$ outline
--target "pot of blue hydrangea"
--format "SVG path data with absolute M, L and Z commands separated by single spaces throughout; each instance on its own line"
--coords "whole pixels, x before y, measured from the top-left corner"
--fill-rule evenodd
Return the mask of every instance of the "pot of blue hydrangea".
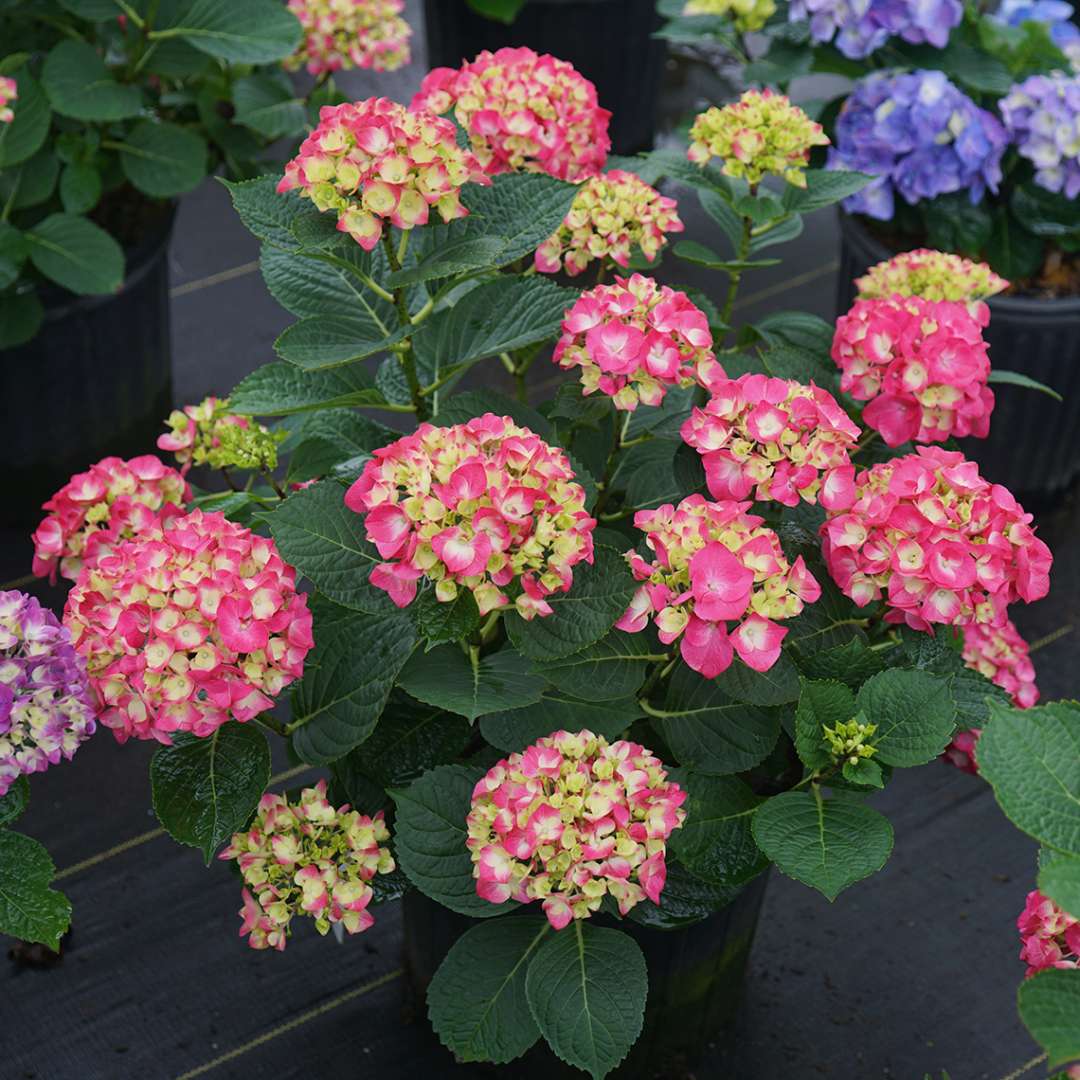
M 666 55 L 665 43 L 653 35 L 660 25 L 653 0 L 424 0 L 429 66 L 455 68 L 485 51 L 526 46 L 541 54 L 552 54 L 568 62 L 595 84 L 601 105 L 613 114 L 611 137 L 616 154 L 632 154 L 652 148 L 658 96 Z
M 25 408 L 10 410 L 6 462 L 10 469 L 4 520 L 22 522 L 71 471 L 107 452 L 136 453 L 152 439 L 162 408 L 171 406 L 167 251 L 177 199 L 220 166 L 239 176 L 263 170 L 256 162 L 272 140 L 304 131 L 308 112 L 280 68 L 262 66 L 287 58 L 301 41 L 300 23 L 276 0 L 251 0 L 229 5 L 120 3 L 113 0 L 64 0 L 43 19 L 33 3 L 0 4 L 0 399 L 25 403 Z
M 822 129 L 776 94 L 699 117 L 690 151 L 636 162 L 643 174 L 679 172 L 737 245 L 733 260 L 696 243 L 681 251 L 722 274 L 723 306 L 638 273 L 581 291 L 545 276 L 562 241 L 579 245 L 604 274 L 630 257 L 608 214 L 572 214 L 583 188 L 546 174 L 503 169 L 486 136 L 464 147 L 451 121 L 376 98 L 328 111 L 283 174 L 228 185 L 238 214 L 263 245 L 261 268 L 270 291 L 297 319 L 275 342 L 280 359 L 256 370 L 230 393 L 232 439 L 216 404 L 172 416 L 165 446 L 245 475 L 235 491 L 191 498 L 181 482 L 161 514 L 104 493 L 83 515 L 53 514 L 38 535 L 52 536 L 59 573 L 76 577 L 63 620 L 103 726 L 118 738 L 159 740 L 150 768 L 155 813 L 176 841 L 234 862 L 244 880 L 241 933 L 255 949 L 319 948 L 300 928 L 359 935 L 381 919 L 380 904 L 411 893 L 406 954 L 436 1035 L 460 1062 L 490 1062 L 522 1076 L 526 1053 L 551 1055 L 592 1077 L 656 1074 L 653 1042 L 695 1060 L 730 1012 L 770 864 L 831 899 L 882 868 L 893 846 L 890 822 L 866 801 L 900 769 L 934 762 L 959 730 L 986 725 L 990 702 L 1009 693 L 962 651 L 958 630 L 1000 628 L 1009 603 L 1046 595 L 1051 556 L 1020 507 L 955 453 L 934 447 L 883 449 L 860 431 L 858 403 L 838 401 L 826 323 L 784 312 L 733 333 L 726 318 L 763 245 L 798 231 L 801 215 L 861 189 L 866 175 L 804 168 Z M 66 922 L 43 853 L 1 832 L 0 888 L 25 875 L 30 908 L 54 937 Z M 521 374 L 550 343 L 565 382 L 534 409 L 519 377 L 517 398 L 457 386 L 468 369 Z M 0 823 L 18 817 L 41 731 L 12 709 L 14 734 L 0 735 L 0 761 L 17 790 Z M 298 794 L 268 791 L 272 739 L 322 777 Z M 658 196 L 641 176 L 625 213 L 655 227 Z M 280 448 L 253 417 L 292 417 Z M 265 474 L 267 438 L 281 451 L 286 485 Z M 915 505 L 932 488 L 941 507 L 932 523 Z M 270 711 L 291 686 L 291 713 Z M 405 435 L 378 420 L 416 421 Z
M 828 72 L 851 80 L 840 96 L 817 106 L 832 141 L 828 165 L 873 174 L 875 181 L 843 202 L 838 307 L 845 312 L 853 297 L 855 277 L 896 252 L 928 247 L 982 259 L 1011 284 L 988 302 L 992 316 L 987 335 L 995 361 L 1060 392 L 1064 403 L 1011 386 L 996 387 L 1000 421 L 989 438 L 967 449 L 991 475 L 1018 490 L 1043 499 L 1060 494 L 1080 473 L 1080 445 L 1073 435 L 1080 421 L 1080 396 L 1074 392 L 1080 364 L 1080 224 L 1074 201 L 1080 189 L 1080 158 L 1075 140 L 1045 134 L 1073 129 L 1080 111 L 1080 80 L 1070 72 L 1070 59 L 1080 51 L 1080 37 L 1068 4 L 1003 4 L 997 12 L 967 9 L 957 0 L 925 4 L 873 2 L 856 10 L 846 3 L 808 3 L 797 0 L 767 22 L 768 49 L 745 67 L 747 79 L 782 85 L 802 73 Z

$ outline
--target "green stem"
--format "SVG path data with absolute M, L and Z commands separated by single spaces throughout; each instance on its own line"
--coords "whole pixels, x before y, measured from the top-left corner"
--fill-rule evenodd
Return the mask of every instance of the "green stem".
M 481 645 L 487 644 L 494 636 L 497 630 L 502 613 L 499 608 L 491 612 L 479 630 L 479 634 Z
M 278 483 L 271 473 L 267 470 L 263 468 L 262 472 L 268 483 L 280 500 L 286 500 L 287 494 Z
M 733 270 L 728 272 L 730 277 L 728 289 L 721 317 L 723 323 L 729 325 L 733 311 L 741 280 L 742 270 Z M 748 217 L 742 217 L 742 232 L 736 254 L 736 261 L 743 262 L 749 257 L 752 238 L 753 221 Z
M 219 469 L 222 475 L 230 489 L 234 492 L 240 492 L 241 490 L 237 485 L 226 467 L 223 466 Z
M 417 373 L 415 358 L 411 338 L 407 337 L 394 348 L 406 378 L 414 411 L 421 422 L 432 415 L 429 401 L 424 397 Z M 407 248 L 409 232 L 402 229 L 402 237 L 396 251 L 391 236 L 391 231 L 388 227 L 382 234 L 383 244 L 391 270 L 396 273 L 401 270 L 403 253 Z M 393 290 L 393 299 L 401 328 L 411 329 L 412 325 L 403 286 Z

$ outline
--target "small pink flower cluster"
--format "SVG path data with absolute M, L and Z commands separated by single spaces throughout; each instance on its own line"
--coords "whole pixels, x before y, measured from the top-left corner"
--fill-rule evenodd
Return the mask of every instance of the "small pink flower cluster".
M 596 175 L 602 169 L 611 145 L 607 129 L 611 113 L 599 106 L 595 86 L 569 63 L 529 49 L 505 47 L 494 53 L 485 51 L 459 69 L 435 68 L 426 75 L 411 105 L 441 115 L 453 109 L 455 117 L 469 135 L 475 154 L 490 175 L 518 170 L 543 172 L 559 179 L 576 181 Z
M 981 326 L 987 325 L 989 314 L 982 300 L 1009 287 L 1009 282 L 996 274 L 984 263 L 974 262 L 956 254 L 929 249 L 918 249 L 900 253 L 871 267 L 865 275 L 855 280 L 859 299 L 884 299 L 915 296 L 932 301 L 964 302 L 978 319 Z
M 975 463 L 966 461 L 961 453 L 920 446 L 918 452 L 880 463 L 858 475 L 848 505 L 833 508 L 822 528 L 824 556 L 833 579 L 860 608 L 884 596 L 888 609 L 885 620 L 928 631 L 936 623 L 966 626 L 975 623 L 1001 627 L 1007 618 L 1007 606 L 1018 598 L 1030 602 L 1047 595 L 1052 555 L 1031 526 L 1032 519 L 1005 488 L 982 479 Z
M 1080 919 L 1068 914 L 1037 890 L 1032 890 L 1027 896 L 1024 910 L 1016 921 L 1022 942 L 1020 957 L 1027 965 L 1026 977 L 1030 977 L 1043 970 L 1051 968 L 1074 969 L 1080 967 Z
M 16 79 L 8 77 L 0 77 L 0 123 L 11 123 L 14 119 L 14 112 L 10 104 L 18 97 Z
M 186 474 L 193 465 L 208 465 L 213 468 L 237 467 L 247 469 L 273 471 L 277 463 L 277 444 L 284 435 L 276 435 L 250 417 L 229 413 L 229 400 L 208 396 L 201 402 L 172 412 L 166 422 L 170 430 L 157 438 L 158 449 L 172 452 L 181 467 L 181 475 Z
M 542 901 L 543 911 L 556 931 L 598 910 L 606 894 L 615 900 L 623 916 L 646 897 L 658 905 L 666 879 L 666 839 L 683 824 L 686 792 L 669 780 L 661 762 L 645 746 L 622 740 L 611 743 L 587 730 L 574 733 L 559 731 L 495 764 L 475 786 L 466 826 L 479 897 L 494 903 Z
M 282 64 L 288 70 L 295 70 L 304 65 L 312 75 L 356 68 L 378 71 L 394 71 L 410 62 L 409 40 L 412 30 L 401 16 L 404 5 L 403 0 L 288 0 L 288 8 L 299 20 L 304 32 L 304 40 L 300 48 Z
M 428 223 L 430 206 L 435 208 L 446 223 L 469 213 L 459 200 L 460 188 L 468 182 L 490 184 L 472 153 L 457 146 L 454 124 L 425 112 L 411 111 L 386 98 L 370 98 L 362 102 L 322 107 L 318 126 L 302 143 L 297 157 L 288 163 L 277 190 L 282 193 L 297 189 L 321 211 L 334 210 L 338 215 L 338 229 L 349 234 L 367 252 L 378 244 L 386 221 L 403 230 Z
M 433 581 L 438 601 L 453 602 L 460 587 L 471 590 L 482 614 L 510 605 L 511 597 L 503 590 L 517 580 L 521 590 L 512 603 L 524 619 L 553 613 L 545 597 L 571 588 L 573 566 L 580 561 L 592 562 L 594 521 L 585 510 L 585 491 L 576 481 L 567 455 L 508 418 L 488 413 L 460 425 L 439 428 L 424 422 L 415 432 L 377 450 L 345 496 L 346 507 L 364 516 L 367 536 L 385 560 L 371 571 L 370 584 L 387 592 L 397 607 L 406 607 L 416 596 L 418 579 Z
M 838 319 L 831 354 L 842 372 L 841 389 L 867 404 L 863 412 L 863 422 L 881 434 L 888 446 L 898 446 L 906 441 L 939 442 L 954 436 L 987 436 L 995 398 L 987 383 L 991 367 L 982 333 L 984 307 L 973 315 L 964 303 L 926 300 L 919 297 L 857 300 L 848 314 Z
M 579 366 L 584 395 L 599 391 L 612 397 L 616 409 L 634 411 L 639 402 L 655 407 L 661 403 L 668 388 L 724 377 L 711 350 L 713 340 L 706 316 L 684 293 L 659 284 L 651 278 L 636 274 L 627 279 L 617 277 L 613 285 L 600 285 L 582 295 L 566 313 L 562 323 L 562 333 L 552 358 L 565 371 Z
M 709 386 L 712 396 L 704 408 L 695 407 L 681 429 L 682 439 L 702 455 L 709 491 L 715 499 L 745 499 L 754 491 L 754 498 L 794 507 L 803 499 L 829 508 L 853 486 L 855 469 L 849 462 L 849 452 L 855 445 L 861 432 L 828 392 L 814 385 L 749 373 L 734 380 L 713 380 Z
M 583 185 L 559 229 L 537 249 L 534 260 L 537 271 L 556 274 L 563 267 L 569 276 L 577 276 L 595 259 L 606 259 L 623 268 L 629 265 L 632 249 L 636 245 L 647 260 L 653 261 L 665 242 L 665 234 L 683 232 L 684 226 L 678 216 L 676 200 L 662 195 L 630 172 L 612 170 L 606 174 L 594 177 Z
M 184 511 L 184 507 L 193 497 L 182 475 L 152 455 L 144 455 L 125 461 L 116 457 L 104 458 L 84 473 L 77 474 L 42 506 L 49 513 L 33 534 L 34 554 L 32 568 L 34 575 L 55 581 L 58 569 L 61 577 L 75 581 L 84 565 L 93 566 L 119 542 L 137 537 Z
M 705 678 L 714 678 L 730 666 L 734 651 L 752 669 L 765 672 L 777 662 L 787 630 L 773 621 L 792 618 L 820 596 L 820 587 L 800 556 L 790 565 L 775 532 L 763 526 L 763 518 L 745 513 L 749 502 L 710 502 L 695 493 L 675 507 L 669 504 L 635 513 L 634 524 L 646 534 L 645 544 L 656 554 L 651 563 L 633 550 L 625 554 L 636 579 L 643 582 L 616 627 L 633 634 L 645 629 L 651 616 L 665 645 L 679 639 L 682 659 Z M 729 631 L 728 623 L 739 621 L 738 628 Z
M 67 599 L 64 617 L 77 650 L 85 657 L 102 722 L 122 744 L 130 737 L 168 742 L 176 730 L 206 737 L 231 718 L 244 722 L 272 707 L 275 695 L 303 674 L 304 658 L 312 646 L 312 619 L 305 596 L 295 590 L 295 571 L 282 561 L 273 542 L 227 520 L 221 513 L 193 512 L 166 522 L 135 540 L 124 542 L 83 572 Z
M 390 873 L 396 866 L 388 848 L 381 845 L 390 839 L 381 811 L 373 819 L 343 805 L 336 810 L 326 798 L 326 780 L 321 780 L 313 787 L 302 790 L 298 804 L 291 804 L 284 795 L 264 793 L 249 831 L 234 834 L 231 843 L 218 857 L 236 860 L 247 888 L 243 889 L 240 936 L 249 935 L 250 948 L 284 950 L 294 915 L 312 916 L 319 934 L 326 934 L 333 925 L 340 924 L 351 935 L 370 928 L 375 920 L 367 909 L 374 895 L 369 882 L 378 874 Z
M 1040 696 L 1035 681 L 1035 668 L 1030 659 L 1029 648 L 1011 620 L 1007 620 L 999 627 L 973 624 L 963 628 L 963 658 L 967 667 L 978 672 L 1008 693 L 1014 705 L 1020 708 L 1029 708 L 1036 704 Z M 977 775 L 979 770 L 975 754 L 982 728 L 973 728 L 957 733 L 942 755 L 944 759 L 963 771 Z

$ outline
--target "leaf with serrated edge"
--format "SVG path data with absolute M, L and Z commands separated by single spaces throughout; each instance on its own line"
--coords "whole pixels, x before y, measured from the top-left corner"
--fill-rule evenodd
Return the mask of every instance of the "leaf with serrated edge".
M 243 828 L 265 790 L 270 778 L 270 752 L 265 736 L 253 725 L 230 721 L 203 739 L 178 732 L 172 745 L 159 747 L 153 757 L 150 769 L 154 810 L 166 831 L 178 842 L 200 849 L 208 866 L 219 847 L 235 832 Z
M 374 387 L 371 375 L 360 364 L 316 372 L 306 372 L 286 362 L 275 362 L 261 366 L 239 383 L 230 394 L 230 405 L 236 412 L 262 416 L 281 416 L 327 408 L 377 405 L 384 402 L 382 394 Z
M 473 787 L 482 774 L 482 770 L 447 764 L 431 770 L 407 787 L 388 790 L 396 806 L 394 831 L 395 849 L 399 864 L 412 883 L 428 897 L 460 914 L 481 918 L 497 916 L 514 909 L 516 903 L 494 904 L 477 896 L 472 870 L 472 861 L 467 845 L 466 819 L 469 812 Z
M 734 700 L 761 706 L 774 706 L 796 701 L 799 694 L 799 678 L 797 670 L 788 653 L 782 652 L 771 668 L 763 672 L 757 672 L 737 659 L 714 680 L 716 686 Z
M 1018 992 L 1018 1005 L 1021 1019 L 1033 1037 L 1047 1052 L 1049 1068 L 1054 1068 L 1080 1058 L 1080 970 L 1051 969 L 1041 972 L 1022 984 Z
M 541 1036 L 530 1012 L 525 993 L 525 979 L 529 964 L 550 929 L 545 919 L 521 918 L 492 920 L 473 927 L 454 943 L 433 977 L 427 993 L 430 1020 L 437 1035 L 459 1062 L 480 1061 L 503 1065 L 523 1055 Z
M 576 653 L 558 660 L 534 663 L 534 669 L 557 688 L 567 694 L 596 701 L 609 701 L 635 694 L 644 681 L 649 663 L 666 659 L 666 653 L 652 653 L 652 646 L 646 634 L 630 634 L 620 630 L 613 630 L 602 639 Z
M 591 926 L 581 920 L 574 920 L 569 928 L 546 939 L 531 963 L 526 977 L 526 992 L 531 1012 L 545 1040 L 559 1058 L 601 1080 L 622 1061 L 641 1033 L 648 983 L 645 961 L 638 944 L 622 931 Z
M 55 875 L 55 868 L 46 848 L 26 835 L 0 828 L 0 932 L 25 941 L 38 942 L 55 951 L 59 949 L 60 939 L 70 926 L 71 904 L 63 894 L 50 888 L 49 884 Z
M 1080 912 L 1080 855 L 1075 856 L 1061 856 L 1048 862 L 1040 868 L 1038 879 L 1039 890 L 1063 910 L 1074 917 L 1079 918 L 1075 913 Z
M 893 830 L 887 818 L 863 804 L 835 799 L 825 800 L 808 791 L 789 791 L 769 799 L 756 811 L 752 833 L 760 849 L 784 873 L 818 890 L 831 902 L 847 887 L 881 869 L 887 860 L 893 846 Z
M 529 745 L 557 730 L 577 731 L 586 729 L 611 740 L 620 737 L 642 713 L 635 697 L 628 697 L 611 701 L 583 701 L 554 688 L 547 688 L 538 702 L 515 710 L 489 714 L 481 717 L 478 722 L 484 738 L 498 749 L 509 752 L 522 751 Z
M 822 769 L 832 763 L 832 755 L 825 744 L 822 728 L 826 725 L 832 727 L 837 723 L 845 723 L 853 719 L 858 711 L 854 695 L 848 686 L 835 680 L 803 680 L 796 715 L 796 731 L 795 746 L 799 757 L 808 770 Z
M 908 767 L 926 763 L 937 757 L 948 744 L 955 730 L 956 707 L 950 692 L 950 679 L 922 671 L 891 669 L 873 676 L 862 685 L 857 696 L 858 707 L 877 728 L 870 741 L 876 750 L 876 759 L 890 765 Z

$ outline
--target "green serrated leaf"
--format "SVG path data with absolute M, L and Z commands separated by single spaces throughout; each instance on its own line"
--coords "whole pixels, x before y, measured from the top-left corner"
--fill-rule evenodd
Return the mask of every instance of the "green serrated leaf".
M 684 665 L 679 665 L 672 676 L 664 709 L 655 722 L 680 764 L 696 772 L 714 776 L 722 776 L 744 771 L 763 761 L 775 746 L 780 732 L 780 723 L 774 712 L 733 700 L 720 689 L 714 680 L 706 680 Z
M 29 801 L 30 793 L 29 782 L 25 775 L 16 778 L 7 791 L 0 799 L 0 826 L 10 825 L 24 813 Z
M 773 666 L 765 672 L 757 672 L 738 660 L 734 661 L 729 668 L 713 680 L 716 687 L 733 700 L 760 706 L 774 706 L 796 701 L 800 694 L 799 673 L 787 652 L 782 652 Z
M 55 874 L 55 867 L 46 849 L 30 837 L 5 829 L 0 829 L 0 932 L 25 941 L 41 943 L 54 951 L 59 951 L 61 938 L 70 924 L 71 904 L 63 894 L 48 887 Z
M 402 869 L 413 884 L 428 897 L 461 914 L 479 918 L 501 915 L 517 906 L 514 902 L 496 905 L 477 896 L 469 850 L 466 846 L 467 834 L 465 822 L 470 809 L 472 789 L 481 774 L 480 770 L 457 765 L 446 765 L 432 769 L 407 787 L 388 791 L 396 806 L 395 827 L 395 850 Z
M 574 569 L 574 579 L 569 591 L 554 594 L 547 598 L 553 614 L 541 618 L 524 620 L 514 611 L 503 616 L 507 631 L 515 647 L 529 659 L 547 662 L 571 656 L 604 637 L 626 610 L 637 586 L 624 558 L 613 549 L 597 545 L 593 564 L 579 563 Z
M 540 1031 L 532 1017 L 525 994 L 525 982 L 529 964 L 550 930 L 546 920 L 516 918 L 494 920 L 474 926 L 455 942 L 440 965 L 428 989 L 429 1018 L 437 1035 L 459 1062 L 480 1061 L 503 1065 L 523 1055 L 540 1037 Z
M 135 124 L 117 148 L 124 173 L 133 186 L 153 198 L 171 198 L 194 189 L 207 174 L 207 145 L 201 135 L 177 124 L 144 120 Z
M 545 680 L 530 672 L 528 661 L 517 653 L 509 649 L 477 659 L 474 664 L 457 645 L 442 645 L 427 653 L 417 652 L 399 674 L 398 683 L 405 691 L 418 700 L 463 716 L 472 721 L 487 713 L 520 707 L 539 701 Z
M 1022 983 L 1018 992 L 1018 1005 L 1021 1019 L 1033 1037 L 1046 1051 L 1050 1068 L 1068 1063 L 1080 1057 L 1080 970 L 1045 970 Z
M 308 658 L 305 676 L 292 692 L 292 720 L 290 724 L 294 749 L 301 760 L 310 764 L 326 764 L 344 755 L 371 735 L 385 707 L 399 671 L 413 653 L 417 635 L 408 611 L 377 615 L 353 611 L 318 597 L 312 605 L 316 648 Z
M 237 79 L 232 88 L 232 100 L 236 110 L 234 120 L 252 129 L 267 139 L 276 139 L 285 136 L 296 136 L 305 133 L 307 120 L 304 101 L 296 96 L 287 75 L 283 73 L 259 72 Z
M 602 639 L 571 655 L 558 660 L 534 663 L 534 669 L 557 688 L 567 694 L 580 698 L 605 702 L 625 698 L 636 693 L 644 681 L 649 663 L 666 658 L 663 653 L 654 653 L 646 634 L 630 634 L 614 629 Z
M 590 1074 L 593 1080 L 601 1080 L 622 1061 L 642 1031 L 648 980 L 643 954 L 632 938 L 618 930 L 598 928 L 576 919 L 566 931 L 547 937 L 531 962 L 526 978 L 526 992 L 530 1010 L 547 1043 L 560 1059 Z
M 848 686 L 841 682 L 830 680 L 803 680 L 796 715 L 796 729 L 795 746 L 799 757 L 808 770 L 819 770 L 832 764 L 833 757 L 825 742 L 822 730 L 823 726 L 833 727 L 838 723 L 845 723 L 853 719 L 858 710 L 854 694 Z
M 30 246 L 30 260 L 44 276 L 77 294 L 102 295 L 118 291 L 124 279 L 124 256 L 119 244 L 102 229 L 83 217 L 65 213 L 53 213 L 24 233 Z
M 480 614 L 474 595 L 470 589 L 460 589 L 452 602 L 439 602 L 433 588 L 421 593 L 413 605 L 417 627 L 421 636 L 425 639 L 427 652 L 436 646 L 459 641 L 466 638 L 480 626 Z
M 429 252 L 414 266 L 408 267 L 389 275 L 386 284 L 392 289 L 458 275 L 499 265 L 499 258 L 507 242 L 499 236 L 475 236 L 457 240 Z
M 817 169 L 808 169 L 804 171 L 806 188 L 798 188 L 792 185 L 786 185 L 783 196 L 783 204 L 786 210 L 801 213 L 806 213 L 838 203 L 861 190 L 876 177 L 869 174 L 852 171 Z
M 862 685 L 857 696 L 857 706 L 877 729 L 871 740 L 876 750 L 876 759 L 892 766 L 908 767 L 925 763 L 937 757 L 948 744 L 955 730 L 956 706 L 950 692 L 950 678 L 923 671 L 891 669 L 873 676 Z
M 163 20 L 160 26 L 147 35 L 153 41 L 179 37 L 202 52 L 225 61 L 242 64 L 262 64 L 280 60 L 292 54 L 300 44 L 302 33 L 300 23 L 293 14 L 274 0 L 230 0 L 226 5 L 217 0 L 194 0 L 175 9 L 172 18 Z
M 1075 702 L 1052 703 L 1027 709 L 1007 708 L 994 701 L 990 708 L 991 719 L 979 740 L 978 754 L 980 773 L 992 786 L 998 802 L 1007 817 L 1021 830 L 1048 846 L 1069 854 L 1080 855 L 1080 706 Z
M 42 84 L 54 111 L 64 116 L 86 121 L 109 122 L 136 116 L 142 108 L 142 94 L 138 86 L 121 84 L 114 77 L 95 48 L 84 41 L 65 39 L 55 45 L 46 58 L 42 71 Z
M 378 615 L 392 614 L 397 610 L 386 593 L 369 584 L 370 570 L 382 561 L 374 547 L 364 538 L 363 518 L 344 505 L 345 487 L 333 480 L 326 480 L 291 494 L 268 518 L 270 530 L 284 559 L 315 584 L 321 593 L 334 602 L 357 611 Z
M 668 861 L 665 885 L 659 906 L 646 899 L 638 903 L 629 913 L 629 919 L 641 925 L 665 931 L 679 929 L 700 922 L 729 905 L 745 886 L 723 886 L 706 883 L 694 875 L 678 861 Z
M 865 681 L 883 670 L 887 664 L 879 652 L 875 652 L 859 637 L 854 637 L 845 643 L 829 647 L 802 658 L 799 665 L 804 674 L 813 679 L 838 680 L 855 689 Z
M 1047 896 L 1065 912 L 1078 918 L 1075 913 L 1080 911 L 1080 856 L 1061 856 L 1047 862 L 1039 868 L 1038 885 L 1040 891 Z
M 407 331 L 402 327 L 389 328 L 366 312 L 355 312 L 348 314 L 328 314 L 304 318 L 286 329 L 275 341 L 274 348 L 279 357 L 305 371 L 319 371 L 351 364 L 374 354 L 385 351 L 404 337 Z
M 224 179 L 220 181 L 228 190 L 234 207 L 246 228 L 262 241 L 289 251 L 296 251 L 301 245 L 290 227 L 301 217 L 316 212 L 310 203 L 302 200 L 295 191 L 282 194 L 277 194 L 276 187 L 280 177 L 268 175 L 245 181 L 233 182 Z
M 242 380 L 229 394 L 231 406 L 239 413 L 261 416 L 281 416 L 322 409 L 381 404 L 384 399 L 374 386 L 371 375 L 358 365 L 317 372 L 305 372 L 288 363 L 278 362 L 264 365 Z
M 198 848 L 208 866 L 220 846 L 247 823 L 270 779 L 270 750 L 265 737 L 255 725 L 230 721 L 203 739 L 181 732 L 173 735 L 173 745 L 158 747 L 151 762 L 150 773 L 154 810 L 163 827 L 179 843 Z
M 327 409 L 308 415 L 295 432 L 293 449 L 289 457 L 288 476 L 289 482 L 298 482 L 325 476 L 337 465 L 368 455 L 373 450 L 398 438 L 398 433 L 352 410 L 342 409 Z
M 830 901 L 834 901 L 842 890 L 882 868 L 892 850 L 893 830 L 888 820 L 876 811 L 862 804 L 836 799 L 825 800 L 808 791 L 791 791 L 769 798 L 756 812 L 753 823 L 753 835 L 759 847 L 782 872 L 818 890 Z
M 589 730 L 610 740 L 620 737 L 642 713 L 635 697 L 627 697 L 610 701 L 582 700 L 550 686 L 544 690 L 539 701 L 515 710 L 497 712 L 480 717 L 479 724 L 482 735 L 493 746 L 507 752 L 517 752 L 560 729 L 572 731 Z
M 515 423 L 545 438 L 551 433 L 550 423 L 538 412 L 529 406 L 508 397 L 494 390 L 484 389 L 459 393 L 447 398 L 440 406 L 435 420 L 443 426 L 463 423 L 488 411 L 499 415 L 509 415 Z

